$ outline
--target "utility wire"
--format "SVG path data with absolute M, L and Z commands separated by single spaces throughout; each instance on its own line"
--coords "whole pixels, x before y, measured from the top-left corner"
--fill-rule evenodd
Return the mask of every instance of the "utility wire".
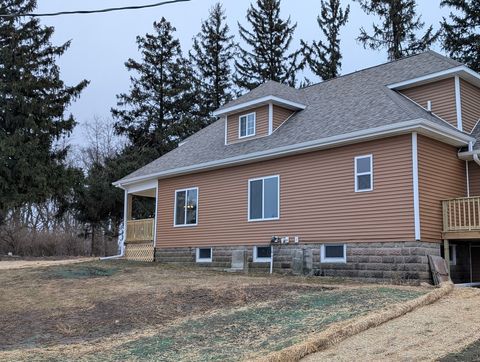
M 187 2 L 192 0 L 170 0 L 152 4 L 132 6 L 120 7 L 102 9 L 92 10 L 65 11 L 50 13 L 28 13 L 6 14 L 0 14 L 0 17 L 20 17 L 24 16 L 35 17 L 50 17 L 66 15 L 81 15 L 99 13 L 105 13 L 118 11 L 133 10 L 143 9 L 157 7 L 168 4 L 180 2 Z

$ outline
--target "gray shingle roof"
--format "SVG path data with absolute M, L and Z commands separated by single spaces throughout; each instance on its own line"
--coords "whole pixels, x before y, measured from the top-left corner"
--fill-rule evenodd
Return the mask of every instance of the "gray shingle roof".
M 296 89 L 274 82 L 268 82 L 227 105 L 230 106 L 272 94 L 293 101 L 305 104 L 307 108 L 298 112 L 270 136 L 229 145 L 224 145 L 224 120 L 219 120 L 187 139 L 184 144 L 122 179 L 120 183 L 132 178 L 140 177 L 181 167 L 185 167 L 271 149 L 283 146 L 301 143 L 386 125 L 422 118 L 453 129 L 450 125 L 434 116 L 395 91 L 389 89 L 387 85 L 419 77 L 455 67 L 462 64 L 433 52 L 429 51 L 421 54 L 359 71 L 301 89 Z

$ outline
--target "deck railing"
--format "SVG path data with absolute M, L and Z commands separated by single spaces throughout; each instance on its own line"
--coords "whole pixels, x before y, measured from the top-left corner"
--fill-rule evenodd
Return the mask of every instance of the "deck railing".
M 128 220 L 127 225 L 126 242 L 138 242 L 153 241 L 154 235 L 154 219 L 143 219 L 139 220 Z
M 464 198 L 459 198 L 442 201 L 443 213 L 443 232 L 453 232 L 476 231 L 480 231 L 480 197 L 468 197 Z

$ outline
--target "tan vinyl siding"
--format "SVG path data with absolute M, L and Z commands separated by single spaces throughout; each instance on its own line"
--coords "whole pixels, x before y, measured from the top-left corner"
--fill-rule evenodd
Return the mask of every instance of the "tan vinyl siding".
M 464 131 L 471 132 L 479 119 L 480 119 L 480 89 L 469 83 L 461 79 L 460 87 L 461 93 L 461 100 L 462 120 Z
M 273 108 L 273 125 L 272 130 L 274 131 L 291 116 L 295 112 L 291 110 L 278 106 L 274 105 Z
M 411 134 L 271 160 L 245 165 L 159 180 L 157 247 L 268 244 L 273 235 L 299 237 L 301 242 L 337 241 L 342 242 L 372 241 L 406 241 L 414 239 L 412 175 Z M 280 220 L 248 222 L 248 179 L 271 175 L 280 175 Z M 190 187 L 199 187 L 198 226 L 178 228 L 173 228 L 174 190 Z M 373 153 L 374 192 L 354 193 L 354 157 Z
M 228 114 L 227 121 L 227 144 L 245 141 L 251 139 L 266 136 L 268 135 L 268 105 L 247 110 L 229 115 Z M 256 113 L 256 131 L 254 136 L 239 139 L 239 117 L 251 113 Z
M 469 180 L 470 192 L 470 196 L 480 196 L 480 166 L 475 163 L 474 161 L 470 161 L 469 163 L 468 161 L 469 173 Z
M 443 119 L 456 127 L 457 124 L 454 77 L 447 79 L 399 91 L 423 107 L 427 109 L 427 102 L 432 101 L 432 112 Z
M 440 241 L 442 229 L 442 213 L 441 200 L 466 196 L 466 176 L 465 161 L 459 160 L 457 156 L 457 148 L 423 136 L 418 136 L 418 160 L 419 182 L 420 219 L 421 229 L 421 239 L 425 241 Z

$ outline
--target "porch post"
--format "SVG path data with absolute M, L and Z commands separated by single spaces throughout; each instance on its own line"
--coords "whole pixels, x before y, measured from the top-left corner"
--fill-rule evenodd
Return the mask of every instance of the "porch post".
M 446 239 L 444 241 L 444 257 L 446 262 L 447 268 L 447 270 L 450 277 L 450 258 L 449 245 L 449 241 L 450 240 Z

